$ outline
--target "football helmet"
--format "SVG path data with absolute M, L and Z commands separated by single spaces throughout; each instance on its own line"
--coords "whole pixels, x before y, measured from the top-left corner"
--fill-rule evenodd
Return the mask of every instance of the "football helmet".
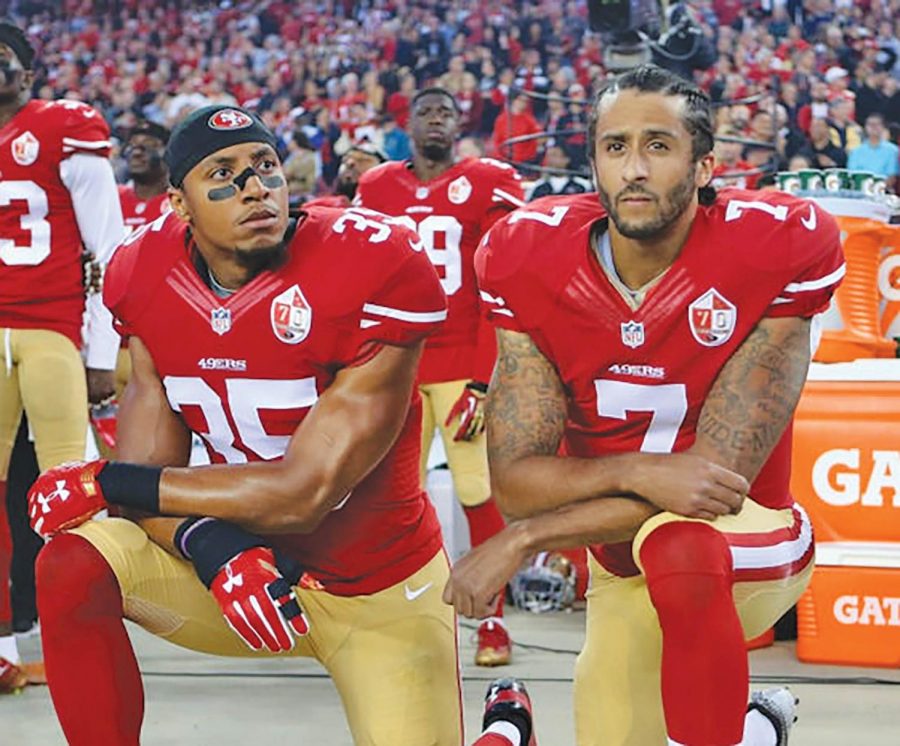
M 577 571 L 571 561 L 563 555 L 553 552 L 542 552 L 537 554 L 530 564 L 516 574 L 511 583 L 511 590 L 513 601 L 518 608 L 535 613 L 563 610 L 571 607 L 575 599 L 576 577 Z

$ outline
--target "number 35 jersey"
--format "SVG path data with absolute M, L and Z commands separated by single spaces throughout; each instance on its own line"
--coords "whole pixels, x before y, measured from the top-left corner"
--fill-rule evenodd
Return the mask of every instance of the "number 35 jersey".
M 782 316 L 809 317 L 825 309 L 845 270 L 836 221 L 812 203 L 780 193 L 724 189 L 711 206 L 699 207 L 685 246 L 671 267 L 649 290 L 637 309 L 625 301 L 602 265 L 591 239 L 592 230 L 605 228 L 607 218 L 595 194 L 541 199 L 505 218 L 485 236 L 475 258 L 478 278 L 495 326 L 526 333 L 557 370 L 569 399 L 564 449 L 571 456 L 586 457 L 633 451 L 662 452 L 683 451 L 692 445 L 702 405 L 721 368 L 762 318 Z M 790 432 L 781 440 L 751 487 L 751 496 L 762 505 L 775 509 L 789 506 Z
M 419 181 L 409 162 L 389 162 L 366 172 L 360 180 L 357 198 L 363 206 L 392 216 L 417 232 L 441 279 L 441 283 L 448 299 L 448 318 L 442 329 L 427 341 L 419 371 L 419 382 L 424 384 L 466 379 L 489 380 L 495 357 L 494 336 L 482 313 L 474 271 L 474 253 L 483 234 L 494 223 L 524 202 L 520 175 L 511 166 L 492 159 L 467 158 L 455 164 L 442 174 L 427 182 Z
M 150 352 L 170 405 L 192 431 L 200 435 L 214 464 L 281 459 L 293 433 L 342 369 L 366 362 L 384 345 L 413 346 L 437 328 L 446 315 L 446 301 L 435 272 L 411 231 L 350 210 L 318 208 L 303 214 L 280 267 L 261 273 L 227 300 L 216 297 L 201 278 L 196 261 L 196 250 L 184 223 L 171 212 L 133 233 L 118 250 L 106 273 L 104 300 L 126 334 L 140 338 Z M 394 584 L 422 567 L 441 547 L 440 527 L 419 479 L 420 401 L 416 392 L 400 436 L 379 465 L 310 534 L 269 536 L 269 544 L 292 555 L 333 594 L 352 595 L 371 593 Z
M 81 260 L 82 242 L 70 194 L 62 180 L 61 165 L 74 154 L 89 154 L 106 158 L 109 154 L 110 143 L 108 126 L 96 110 L 81 102 L 31 100 L 0 131 L 0 327 L 52 329 L 64 334 L 80 347 L 84 292 Z

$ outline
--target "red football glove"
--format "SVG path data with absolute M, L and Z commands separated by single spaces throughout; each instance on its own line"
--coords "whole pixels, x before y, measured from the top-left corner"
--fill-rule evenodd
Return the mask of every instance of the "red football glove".
M 28 492 L 29 517 L 32 529 L 45 539 L 65 529 L 80 525 L 108 506 L 96 477 L 107 464 L 106 459 L 87 462 L 71 462 L 54 467 L 41 474 Z
M 265 547 L 255 547 L 241 552 L 226 563 L 213 580 L 210 589 L 230 626 L 252 650 L 259 651 L 264 647 L 274 653 L 289 651 L 295 645 L 294 635 L 305 636 L 309 631 L 309 624 L 290 585 L 277 568 L 273 551 Z
M 483 432 L 485 426 L 484 415 L 484 403 L 486 388 L 484 384 L 473 382 L 467 384 L 459 398 L 452 407 L 444 424 L 449 427 L 454 419 L 459 418 L 460 425 L 453 437 L 454 441 L 470 441 Z

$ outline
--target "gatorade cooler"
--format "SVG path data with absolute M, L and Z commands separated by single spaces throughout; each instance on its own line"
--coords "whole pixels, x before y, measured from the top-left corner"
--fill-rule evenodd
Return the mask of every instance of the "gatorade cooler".
M 818 543 L 856 541 L 862 542 L 895 541 L 900 549 L 900 391 L 900 360 L 868 360 L 827 365 L 813 363 L 794 418 L 791 488 L 793 496 L 808 511 Z
M 836 218 L 840 229 L 847 266 L 844 281 L 836 292 L 833 303 L 822 319 L 824 331 L 814 359 L 823 362 L 851 361 L 860 358 L 892 358 L 896 356 L 897 345 L 894 340 L 886 337 L 885 332 L 897 315 L 900 288 L 895 284 L 900 276 L 900 260 L 897 245 L 898 227 L 889 225 L 890 211 L 885 203 L 868 200 L 823 197 L 815 199 L 816 203 Z
M 823 543 L 817 545 L 815 570 L 809 587 L 797 603 L 798 627 L 797 656 L 803 662 L 867 666 L 900 667 L 900 543 L 861 543 Z

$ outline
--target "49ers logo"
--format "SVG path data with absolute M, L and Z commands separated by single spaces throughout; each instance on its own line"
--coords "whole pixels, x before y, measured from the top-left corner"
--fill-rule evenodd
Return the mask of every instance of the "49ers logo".
M 218 130 L 234 130 L 247 128 L 253 125 L 253 120 L 247 113 L 234 109 L 222 109 L 211 116 L 208 121 L 208 126 L 213 129 Z

